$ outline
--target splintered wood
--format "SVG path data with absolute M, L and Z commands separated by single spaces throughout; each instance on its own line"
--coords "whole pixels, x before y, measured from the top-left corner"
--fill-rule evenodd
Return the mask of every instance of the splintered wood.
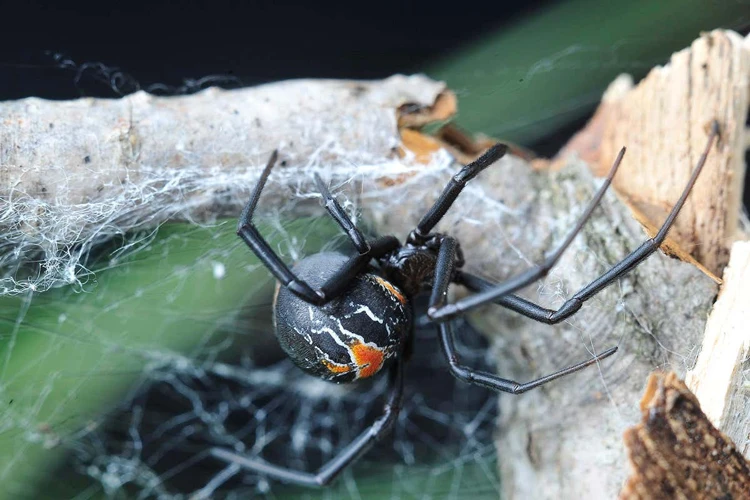
M 701 402 L 701 406 L 712 422 L 736 441 L 741 452 L 746 456 L 750 456 L 750 394 L 745 383 L 750 375 L 750 241 L 741 241 L 733 245 L 729 264 L 724 273 L 724 281 L 721 292 L 708 319 L 699 357 L 694 368 L 687 373 L 686 382 Z
M 701 499 L 750 499 L 750 465 L 739 452 L 730 439 L 714 427 L 701 409 L 697 399 L 674 373 L 665 374 L 657 373 L 651 376 L 641 404 L 642 422 L 626 432 L 624 437 L 633 471 L 620 495 L 620 500 Z
M 687 49 L 674 54 L 667 65 L 653 69 L 636 87 L 630 88 L 621 78 L 610 88 L 595 118 L 580 137 L 567 148 L 579 151 L 588 158 L 598 160 L 597 174 L 606 174 L 620 148 L 627 146 L 625 159 L 613 185 L 650 233 L 656 231 L 680 194 L 705 145 L 708 127 L 712 119 L 719 120 L 723 135 L 711 152 L 704 170 L 670 234 L 679 244 L 677 249 L 674 244 L 669 253 L 689 253 L 716 277 L 729 259 L 729 247 L 736 235 L 745 172 L 744 155 L 750 72 L 750 41 L 733 32 L 718 30 L 703 35 Z

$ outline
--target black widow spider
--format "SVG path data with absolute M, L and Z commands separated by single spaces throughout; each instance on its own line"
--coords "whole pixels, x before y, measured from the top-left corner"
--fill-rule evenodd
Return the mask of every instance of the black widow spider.
M 390 430 L 401 407 L 403 388 L 403 365 L 412 348 L 413 317 L 410 300 L 420 292 L 431 290 L 427 317 L 439 327 L 441 343 L 451 373 L 461 380 L 498 391 L 519 394 L 579 370 L 615 353 L 616 346 L 575 365 L 526 383 L 501 378 L 493 374 L 474 370 L 461 364 L 452 337 L 450 319 L 491 301 L 540 322 L 554 324 L 566 319 L 580 309 L 584 302 L 631 270 L 660 247 L 695 183 L 719 130 L 714 120 L 706 146 L 683 192 L 658 232 L 605 273 L 578 292 L 557 310 L 546 309 L 513 293 L 547 274 L 587 221 L 605 193 L 624 155 L 625 147 L 620 151 L 607 177 L 562 244 L 540 264 L 499 284 L 491 283 L 461 270 L 464 260 L 458 242 L 449 235 L 431 232 L 453 203 L 467 183 L 505 154 L 508 148 L 501 144 L 492 147 L 476 160 L 465 166 L 451 179 L 436 202 L 402 244 L 393 235 L 367 241 L 317 175 L 315 179 L 328 212 L 348 235 L 358 254 L 349 258 L 339 253 L 320 253 L 304 258 L 291 271 L 273 251 L 253 224 L 252 218 L 264 186 L 277 159 L 277 152 L 272 154 L 239 220 L 238 234 L 281 284 L 275 297 L 274 316 L 276 335 L 283 349 L 300 368 L 321 378 L 336 382 L 349 382 L 374 375 L 389 363 L 389 393 L 382 415 L 315 473 L 293 470 L 218 447 L 211 448 L 210 454 L 223 461 L 280 481 L 306 486 L 323 486 L 328 484 Z M 475 293 L 454 303 L 446 303 L 449 283 L 461 284 Z

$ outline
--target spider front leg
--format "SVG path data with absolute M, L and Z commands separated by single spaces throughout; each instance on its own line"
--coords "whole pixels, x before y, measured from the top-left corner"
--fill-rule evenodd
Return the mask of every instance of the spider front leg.
M 493 285 L 477 277 L 464 273 L 457 273 L 456 280 L 479 292 L 454 304 L 449 304 L 439 309 L 432 310 L 430 316 L 431 320 L 444 321 L 458 314 L 488 302 L 492 302 L 517 312 L 538 321 L 550 324 L 557 323 L 569 317 L 580 309 L 584 302 L 629 272 L 658 249 L 664 241 L 668 234 L 705 164 L 706 160 L 714 141 L 719 134 L 719 123 L 714 121 L 705 147 L 681 195 L 656 235 L 646 241 L 607 271 L 579 291 L 556 310 L 546 309 L 525 299 L 510 294 L 544 276 L 560 256 L 565 247 L 572 241 L 572 237 L 581 229 L 583 223 L 590 213 L 586 213 L 564 244 L 543 264 L 503 283 Z M 618 156 L 616 166 L 622 156 Z M 594 201 L 598 202 L 599 195 Z
M 439 328 L 442 349 L 449 363 L 451 373 L 459 379 L 469 383 L 485 387 L 492 390 L 516 394 L 520 394 L 540 386 L 548 382 L 580 370 L 613 354 L 617 351 L 617 346 L 613 347 L 589 359 L 551 374 L 526 383 L 520 383 L 512 380 L 501 378 L 491 373 L 475 370 L 462 364 L 454 344 L 451 323 L 448 321 L 440 323 Z M 450 237 L 445 237 L 440 245 L 429 306 L 431 310 L 444 304 L 447 296 L 447 291 L 454 273 L 457 245 L 456 240 Z
M 403 393 L 403 361 L 402 356 L 398 356 L 389 370 L 389 381 L 390 393 L 384 407 L 382 415 L 333 458 L 314 473 L 290 469 L 272 464 L 258 458 L 251 458 L 223 448 L 217 447 L 212 448 L 209 452 L 212 456 L 229 464 L 249 470 L 273 479 L 302 486 L 313 487 L 325 486 L 331 483 L 345 468 L 353 463 L 370 449 L 374 443 L 390 432 L 402 407 Z
M 351 220 L 338 202 L 332 195 L 319 175 L 315 173 L 315 180 L 318 188 L 325 202 L 325 206 L 327 210 L 332 217 L 347 234 L 357 250 L 361 254 L 365 254 L 371 250 L 371 247 L 357 227 Z
M 626 149 L 622 147 L 604 182 L 581 215 L 573 229 L 562 243 L 540 264 L 502 283 L 452 304 L 444 304 L 428 308 L 428 315 L 431 320 L 443 322 L 457 315 L 489 302 L 492 302 L 530 284 L 546 275 L 549 271 L 553 267 L 581 230 L 603 197 L 620 165 Z
M 482 171 L 497 161 L 505 155 L 508 149 L 506 145 L 502 144 L 496 144 L 488 149 L 487 151 L 474 161 L 466 165 L 455 175 L 450 180 L 439 197 L 428 211 L 422 218 L 410 237 L 410 239 L 422 240 L 427 239 L 430 232 L 434 227 L 442 218 L 455 201 L 468 182 L 474 178 Z
M 327 201 L 326 205 L 329 212 L 339 224 L 351 237 L 360 254 L 351 258 L 324 284 L 319 289 L 314 289 L 303 280 L 299 279 L 275 253 L 253 224 L 252 218 L 265 185 L 278 156 L 274 150 L 254 190 L 239 219 L 237 233 L 282 285 L 287 287 L 298 296 L 309 303 L 320 305 L 341 293 L 356 275 L 367 266 L 371 259 L 380 257 L 399 247 L 400 243 L 395 237 L 387 236 L 367 243 L 362 236 L 337 203 L 329 203 L 333 199 L 318 177 L 319 187 L 323 186 L 322 194 Z

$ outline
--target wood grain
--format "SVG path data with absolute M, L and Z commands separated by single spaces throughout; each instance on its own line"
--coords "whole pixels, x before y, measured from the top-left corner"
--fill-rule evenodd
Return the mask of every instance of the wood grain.
M 619 193 L 654 226 L 660 225 L 685 184 L 705 145 L 708 126 L 713 119 L 718 119 L 723 135 L 710 155 L 706 168 L 682 212 L 671 235 L 685 249 L 714 274 L 720 275 L 729 258 L 729 248 L 737 233 L 740 206 L 745 174 L 744 155 L 750 72 L 750 42 L 733 32 L 718 30 L 703 35 L 688 48 L 674 54 L 667 65 L 655 68 L 633 89 L 607 101 L 607 119 L 603 127 L 598 168 L 605 173 L 622 145 L 628 149 L 621 171 L 613 183 Z

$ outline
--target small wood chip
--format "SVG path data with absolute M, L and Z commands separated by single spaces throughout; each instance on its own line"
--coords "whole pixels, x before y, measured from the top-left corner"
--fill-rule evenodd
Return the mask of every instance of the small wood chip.
M 675 373 L 655 373 L 650 376 L 644 396 L 641 402 L 642 422 L 625 432 L 624 438 L 633 472 L 620 494 L 620 500 L 675 499 L 750 499 L 750 465 L 739 452 L 730 439 L 714 427 L 703 412 L 697 399 Z

